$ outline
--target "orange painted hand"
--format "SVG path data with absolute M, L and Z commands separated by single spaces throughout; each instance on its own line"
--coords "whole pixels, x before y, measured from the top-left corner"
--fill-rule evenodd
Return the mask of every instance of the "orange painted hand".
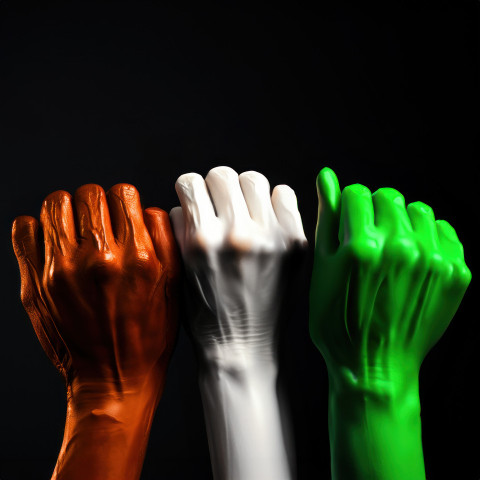
M 176 247 L 167 213 L 157 208 L 142 210 L 137 190 L 129 184 L 118 184 L 106 193 L 98 185 L 85 185 L 77 190 L 73 199 L 67 192 L 57 191 L 48 196 L 42 206 L 40 222 L 45 244 L 44 255 L 38 239 L 39 224 L 35 218 L 24 216 L 14 219 L 12 239 L 21 274 L 21 298 L 42 346 L 50 359 L 65 378 L 68 396 L 67 417 L 64 438 L 53 479 L 126 480 L 139 479 L 152 418 L 163 390 L 167 367 L 177 333 L 177 288 L 180 265 Z

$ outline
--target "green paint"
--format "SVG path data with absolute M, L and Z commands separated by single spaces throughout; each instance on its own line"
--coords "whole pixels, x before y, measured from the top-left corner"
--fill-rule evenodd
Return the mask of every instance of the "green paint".
M 406 209 L 403 195 L 392 188 L 381 188 L 372 195 L 368 188 L 358 184 L 346 187 L 341 194 L 336 174 L 330 169 L 324 167 L 317 177 L 319 204 L 314 266 L 310 291 L 310 336 L 325 359 L 329 374 L 329 427 L 332 462 L 332 475 L 335 480 L 425 480 L 422 446 L 418 379 L 420 366 L 425 356 L 442 335 L 452 319 L 471 280 L 471 274 L 464 261 L 463 248 L 453 228 L 444 220 L 435 220 L 432 208 L 420 202 L 410 203 Z

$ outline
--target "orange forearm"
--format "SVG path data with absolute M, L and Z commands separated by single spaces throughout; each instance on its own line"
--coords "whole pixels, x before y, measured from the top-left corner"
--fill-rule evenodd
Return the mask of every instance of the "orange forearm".
M 104 384 L 96 393 L 91 385 L 86 388 L 68 387 L 67 415 L 63 442 L 52 479 L 57 480 L 135 480 L 140 476 L 152 421 L 163 387 L 163 381 L 160 386 L 158 379 L 146 379 L 134 388 L 111 389 L 107 391 Z

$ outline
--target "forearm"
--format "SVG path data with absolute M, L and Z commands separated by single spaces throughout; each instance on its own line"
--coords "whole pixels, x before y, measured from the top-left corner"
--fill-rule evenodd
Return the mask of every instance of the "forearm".
M 290 441 L 285 414 L 282 410 L 277 391 L 277 368 L 275 363 L 267 361 L 251 365 L 243 369 L 227 367 L 213 363 L 201 365 L 199 380 L 215 480 L 263 480 L 267 479 L 288 480 L 293 478 L 292 457 L 289 447 Z
M 121 392 L 113 391 L 94 393 L 90 391 L 71 393 L 73 389 L 69 388 L 66 423 L 63 442 L 52 480 L 83 480 L 87 478 L 93 480 L 137 480 L 140 476 L 152 421 L 159 397 L 159 391 L 146 383 L 143 389 L 132 391 L 128 390 Z
M 379 392 L 362 388 L 356 389 L 350 385 L 346 387 L 330 375 L 329 408 L 329 429 L 332 464 L 332 479 L 337 480 L 354 480 L 366 478 L 372 480 L 425 480 L 425 474 L 421 436 L 420 402 L 418 392 L 418 378 L 401 390 L 389 389 Z

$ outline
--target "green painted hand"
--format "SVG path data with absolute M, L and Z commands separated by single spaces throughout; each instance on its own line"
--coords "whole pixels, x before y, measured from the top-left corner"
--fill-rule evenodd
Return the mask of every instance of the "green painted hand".
M 432 208 L 420 202 L 410 203 L 406 209 L 404 197 L 392 188 L 381 188 L 372 195 L 368 188 L 357 184 L 346 187 L 341 194 L 336 174 L 325 167 L 317 177 L 319 205 L 314 264 L 310 293 L 310 335 L 326 361 L 329 374 L 329 424 L 333 479 L 414 480 L 425 478 L 421 439 L 420 406 L 418 392 L 418 373 L 424 357 L 445 331 L 456 311 L 471 279 L 471 274 L 464 261 L 463 248 L 453 228 L 444 220 L 435 220 Z

